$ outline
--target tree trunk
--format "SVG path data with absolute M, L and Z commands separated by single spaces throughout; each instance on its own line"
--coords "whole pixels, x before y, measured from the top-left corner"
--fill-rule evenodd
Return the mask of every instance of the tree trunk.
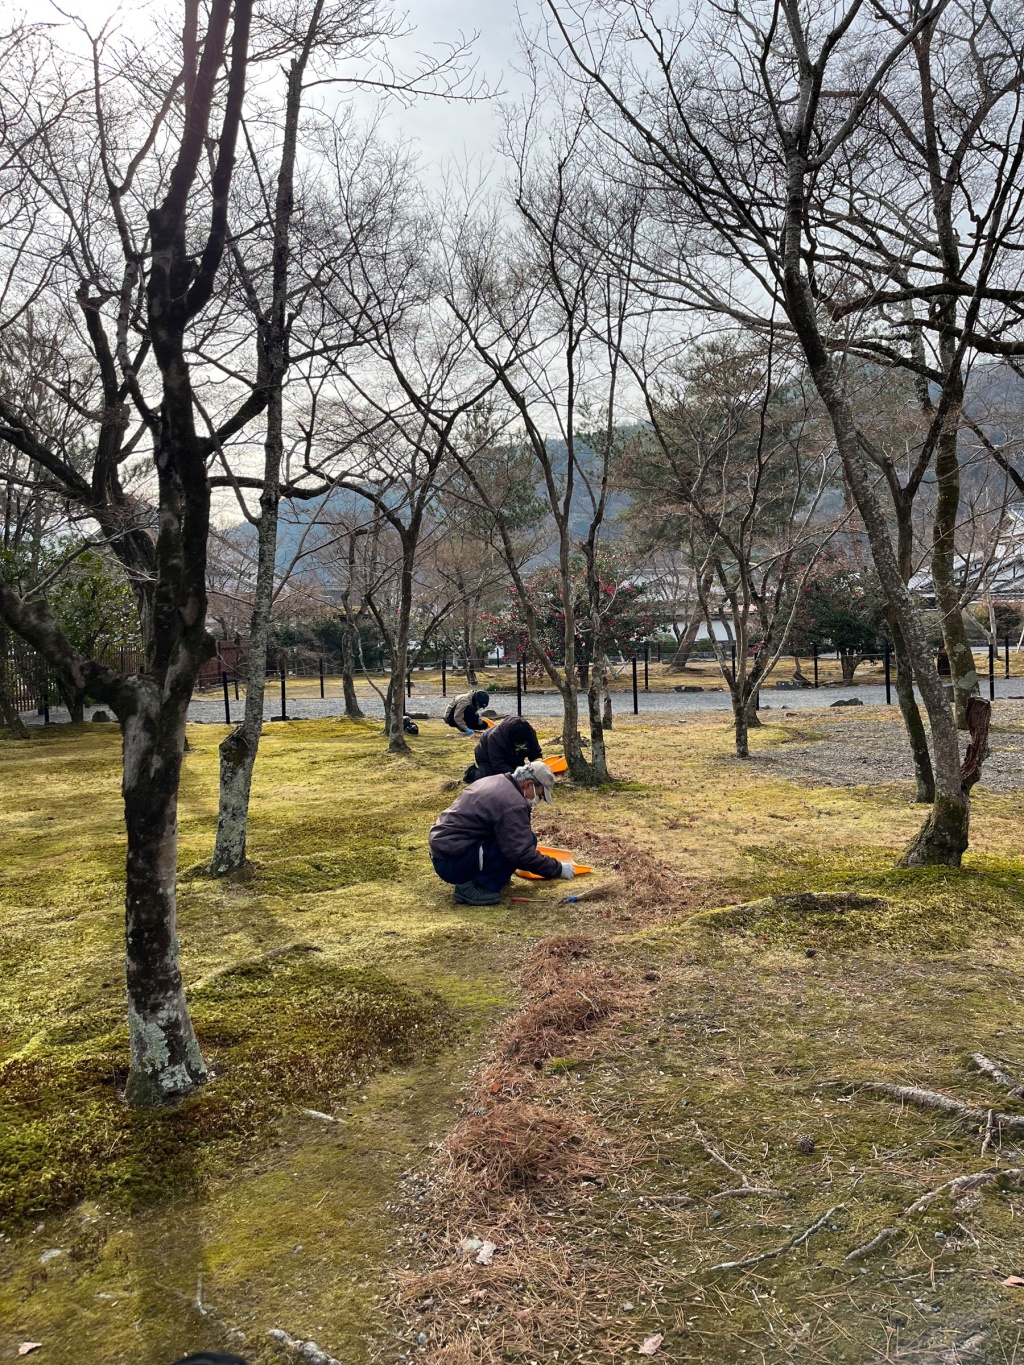
M 190 1020 L 179 968 L 176 920 L 177 800 L 189 691 L 172 699 L 166 692 L 162 698 L 153 684 L 145 683 L 136 690 L 136 707 L 123 718 L 123 788 L 127 841 L 126 942 L 129 1038 L 132 1063 L 125 1096 L 132 1105 L 150 1107 L 180 1099 L 205 1082 L 207 1073 Z
M 591 679 L 587 694 L 591 747 L 591 763 L 592 773 L 589 780 L 595 783 L 610 781 L 610 776 L 607 766 L 607 759 L 602 711 L 602 694 L 604 690 L 604 669 L 596 661 L 591 671 Z
M 408 650 L 413 591 L 414 558 L 418 532 L 418 527 L 415 532 L 409 532 L 404 539 L 401 578 L 399 620 L 392 653 L 391 674 L 387 695 L 386 712 L 386 727 L 389 753 L 408 755 L 411 751 L 405 737 L 403 722 L 405 711 L 406 683 L 408 672 Z
M 887 609 L 886 617 L 893 640 L 897 664 L 896 687 L 898 702 L 907 734 L 914 768 L 916 787 L 915 802 L 930 805 L 935 799 L 935 785 L 927 736 L 914 691 L 912 664 L 901 632 L 892 612 Z
M 713 577 L 712 573 L 706 573 L 697 604 L 678 643 L 677 648 L 668 664 L 668 672 L 672 673 L 684 670 L 697 638 L 704 617 L 699 603 L 710 590 Z
M 967 728 L 966 710 L 969 697 L 979 695 L 979 682 L 972 651 L 967 637 L 955 571 L 955 535 L 960 503 L 960 476 L 957 448 L 959 423 L 950 417 L 945 423 L 936 445 L 935 469 L 936 491 L 931 568 L 944 645 L 950 662 L 956 720 L 957 727 L 962 730 Z M 959 415 L 960 405 L 957 400 L 953 410 Z
M 28 730 L 22 719 L 8 685 L 7 674 L 7 645 L 6 632 L 1 632 L 0 637 L 0 716 L 9 729 L 14 739 L 25 740 L 29 738 Z
M 346 605 L 342 636 L 342 678 L 346 717 L 352 719 L 364 719 L 364 714 L 360 708 L 355 686 L 355 660 L 354 637 L 356 627 L 352 624 Z
M 733 694 L 734 727 L 736 756 L 741 759 L 749 759 L 749 745 L 748 740 L 749 718 L 747 707 Z
M 477 651 L 475 602 L 465 602 L 464 607 L 464 624 L 463 629 L 465 672 L 467 686 L 476 687 L 478 683 L 478 676 L 477 672 L 479 664 Z
M 283 448 L 283 396 L 280 386 L 275 386 L 268 405 L 264 458 L 264 486 L 260 498 L 260 515 L 257 528 L 257 572 L 249 631 L 249 650 L 246 665 L 246 693 L 243 721 L 225 737 L 220 746 L 220 784 L 217 833 L 209 870 L 213 875 L 221 877 L 246 865 L 247 827 L 253 772 L 262 731 L 268 644 L 276 562 L 279 498 L 279 479 Z
M 564 710 L 562 737 L 564 753 L 568 764 L 570 776 L 576 781 L 585 784 L 591 784 L 594 780 L 592 768 L 585 756 L 580 742 L 578 697 L 575 673 L 567 669 L 565 682 L 562 688 L 563 712 Z
M 842 675 L 842 681 L 848 684 L 853 682 L 856 669 L 863 660 L 863 654 L 849 649 L 840 649 L 840 656 Z
M 789 182 L 787 193 L 784 286 L 787 310 L 802 347 L 814 384 L 828 413 L 850 490 L 863 522 L 880 582 L 903 637 L 930 721 L 936 791 L 934 806 L 927 822 L 900 860 L 900 866 L 937 865 L 959 866 L 968 842 L 970 799 L 961 782 L 958 733 L 935 668 L 917 607 L 902 577 L 884 511 L 876 493 L 851 410 L 834 365 L 820 333 L 815 303 L 801 263 L 807 169 L 803 152 L 791 141 L 787 147 Z M 804 72 L 802 83 L 813 78 Z

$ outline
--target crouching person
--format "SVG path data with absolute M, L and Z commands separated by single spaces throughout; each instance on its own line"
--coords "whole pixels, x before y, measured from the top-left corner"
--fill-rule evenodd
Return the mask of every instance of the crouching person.
M 501 773 L 511 773 L 524 764 L 541 758 L 542 750 L 536 731 L 528 721 L 516 716 L 507 716 L 483 734 L 475 746 L 475 762 L 467 768 L 464 779 L 469 784 L 481 778 Z
M 479 906 L 499 904 L 501 892 L 517 869 L 533 872 L 545 879 L 573 878 L 574 866 L 539 853 L 531 825 L 531 809 L 541 798 L 551 804 L 554 776 L 546 764 L 530 762 L 519 767 L 512 773 L 484 777 L 462 791 L 453 804 L 439 815 L 429 834 L 429 848 L 434 869 L 441 879 L 454 885 L 454 900 L 460 904 Z

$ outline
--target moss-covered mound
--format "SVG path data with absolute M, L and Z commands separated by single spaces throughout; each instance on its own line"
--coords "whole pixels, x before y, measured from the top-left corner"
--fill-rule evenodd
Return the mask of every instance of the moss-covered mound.
M 7 1226 L 57 1210 L 85 1196 L 100 1196 L 133 1209 L 194 1186 L 203 1176 L 245 1156 L 282 1112 L 302 1105 L 330 1109 L 340 1095 L 371 1068 L 430 1055 L 452 1033 L 453 1015 L 438 995 L 401 986 L 378 970 L 337 967 L 313 953 L 294 952 L 276 959 L 250 963 L 221 974 L 192 993 L 193 1019 L 214 1079 L 203 1093 L 168 1111 L 133 1112 L 121 1100 L 127 1041 L 113 1009 L 102 1010 L 50 1035 L 48 1047 L 29 1049 L 7 1061 L 0 1073 L 0 1220 Z

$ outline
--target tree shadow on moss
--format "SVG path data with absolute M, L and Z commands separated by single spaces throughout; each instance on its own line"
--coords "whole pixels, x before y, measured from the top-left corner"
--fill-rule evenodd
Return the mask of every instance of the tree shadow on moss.
M 121 1028 L 109 1028 L 110 1011 L 85 1016 L 42 1054 L 11 1058 L 2 1069 L 3 1097 L 0 1106 L 0 1221 L 8 1228 L 66 1207 L 86 1196 L 100 1196 L 131 1211 L 197 1188 L 208 1175 L 227 1168 L 259 1150 L 285 1112 L 306 1106 L 329 1110 L 343 1093 L 375 1070 L 433 1055 L 455 1035 L 452 1011 L 437 993 L 414 991 L 373 970 L 343 969 L 305 954 L 255 962 L 221 974 L 191 993 L 193 1020 L 214 1078 L 204 1092 L 167 1110 L 132 1112 L 122 1101 L 127 1040 Z

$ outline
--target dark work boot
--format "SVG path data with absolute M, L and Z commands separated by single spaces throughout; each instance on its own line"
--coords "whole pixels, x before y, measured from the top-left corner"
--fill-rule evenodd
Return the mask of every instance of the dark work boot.
M 468 881 L 455 886 L 453 895 L 455 903 L 473 906 L 492 906 L 500 903 L 500 893 L 496 891 L 490 891 L 478 885 L 472 881 Z

